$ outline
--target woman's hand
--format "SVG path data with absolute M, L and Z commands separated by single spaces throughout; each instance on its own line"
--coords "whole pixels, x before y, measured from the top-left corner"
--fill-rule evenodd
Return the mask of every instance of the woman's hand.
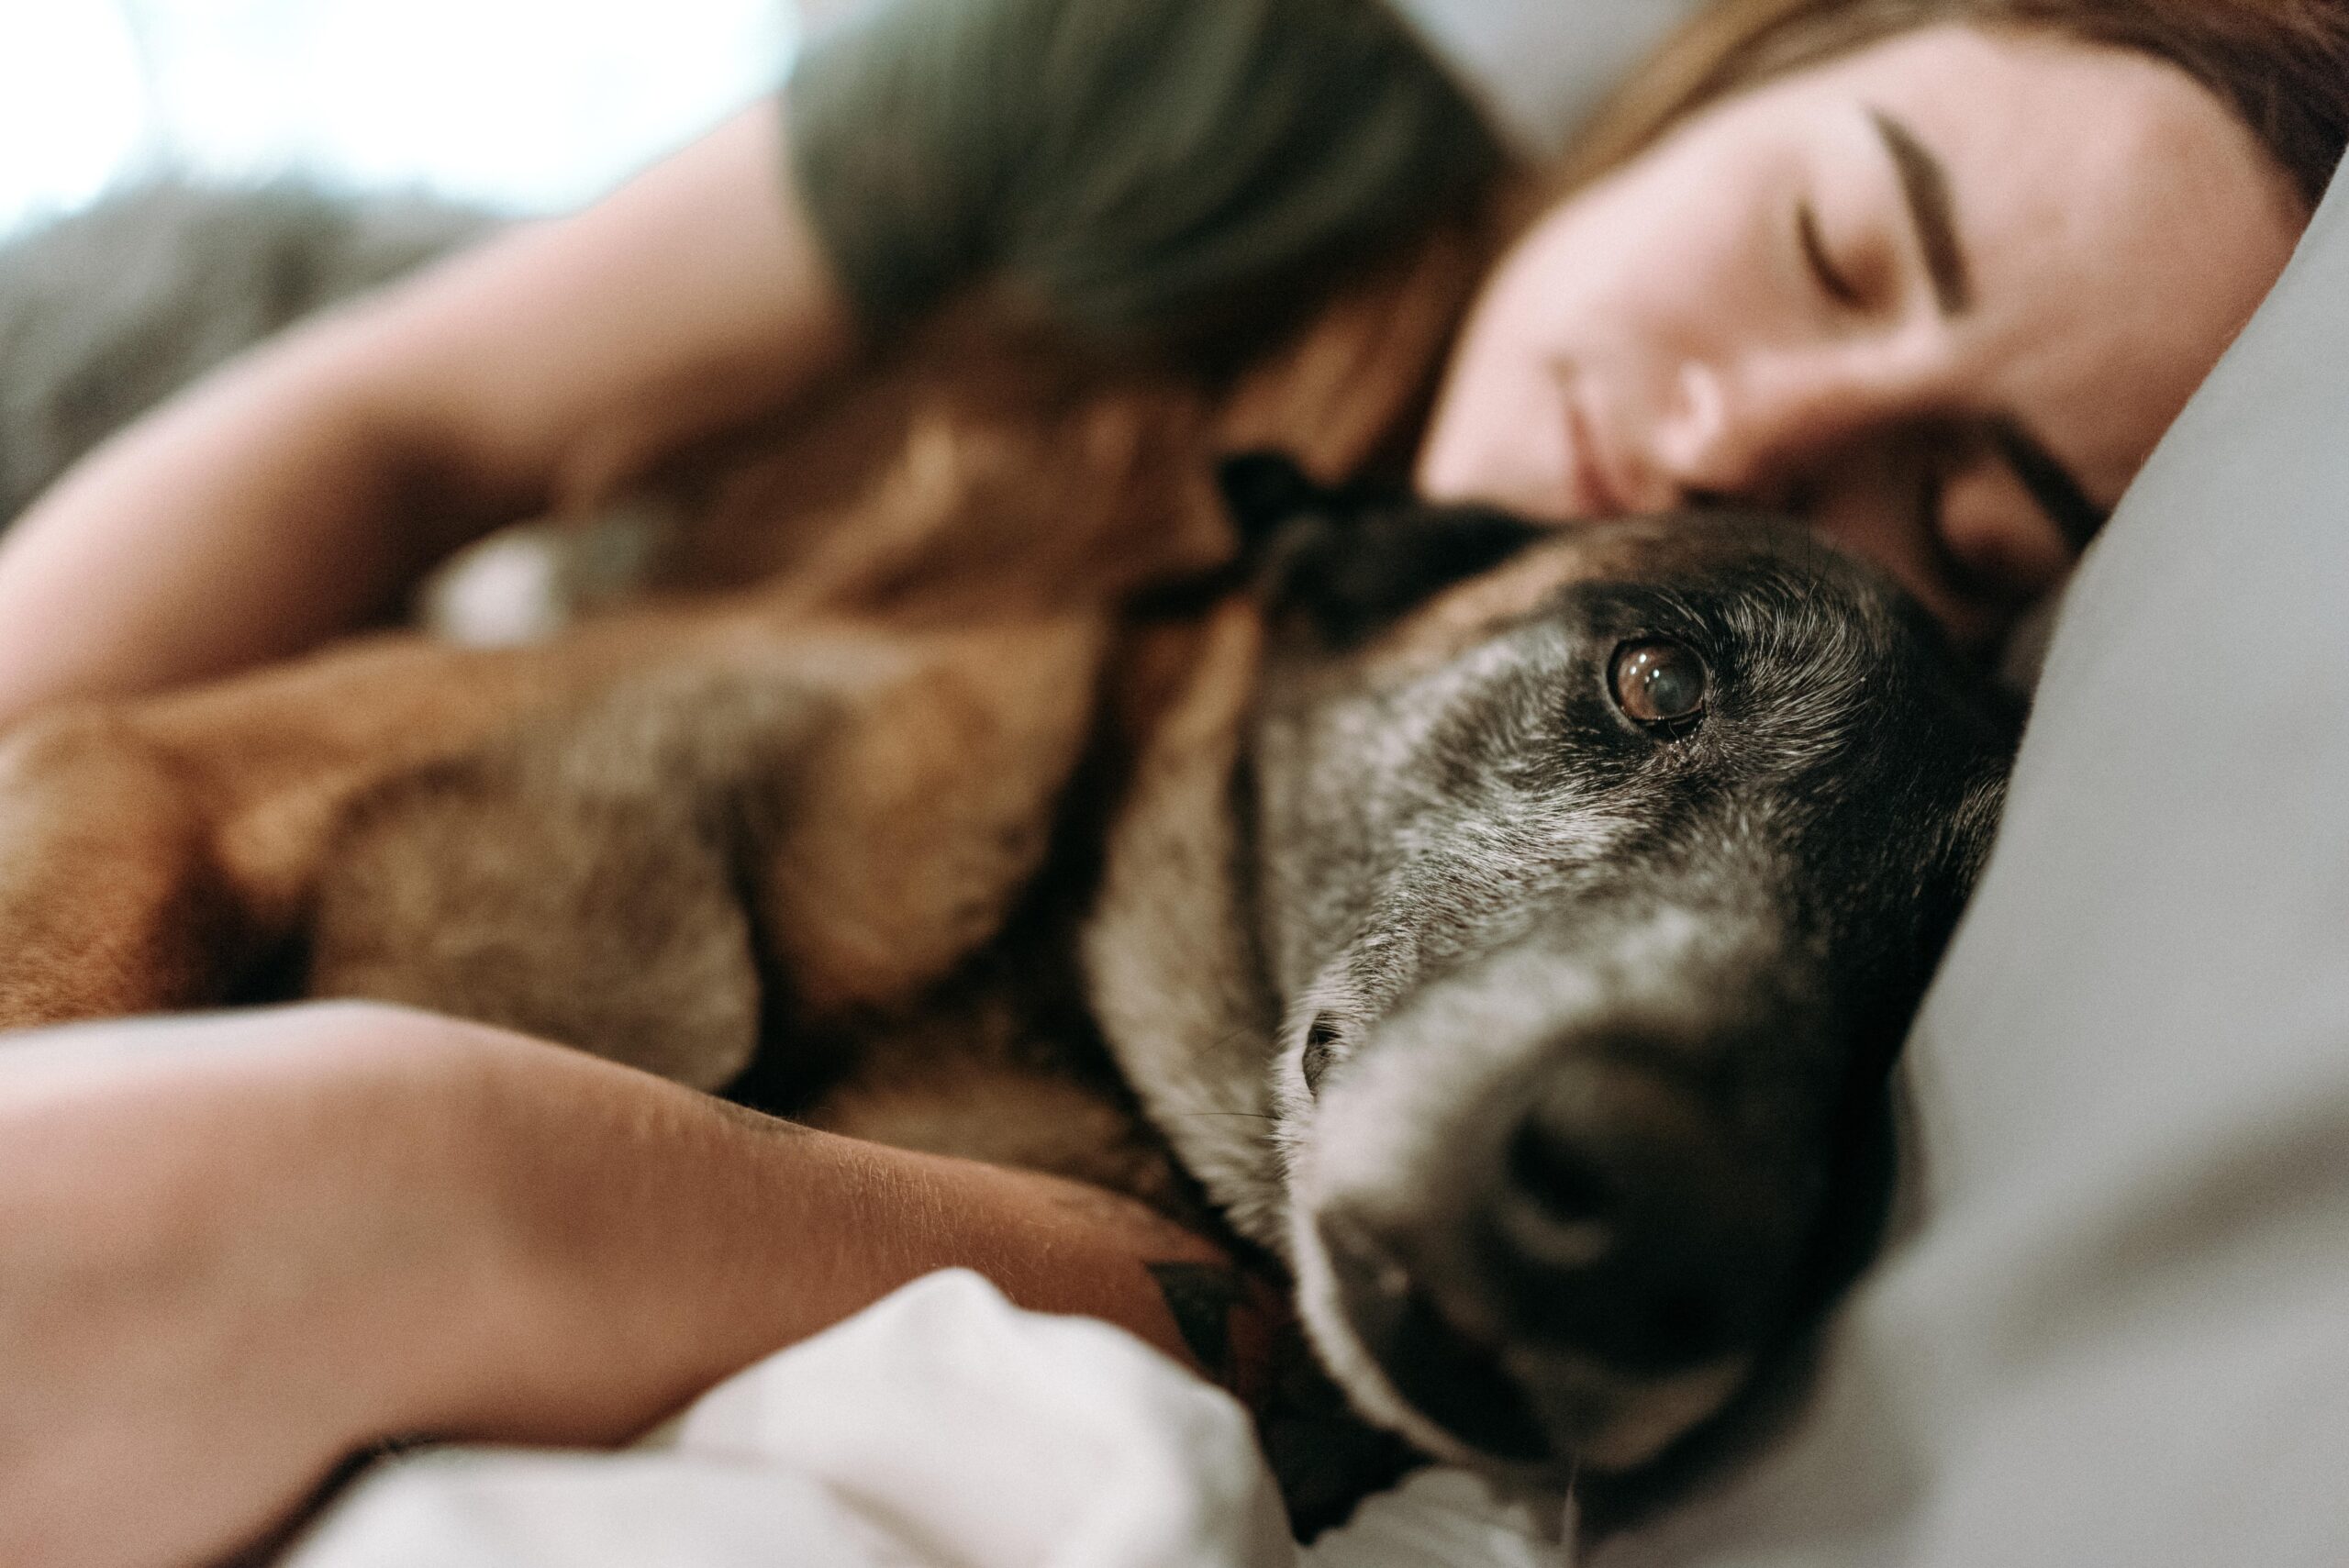
M 405 1434 L 558 1444 L 625 1441 L 726 1375 L 940 1266 L 974 1266 L 1025 1306 L 1106 1317 L 1179 1356 L 1186 1348 L 1151 1266 L 1221 1264 L 1217 1250 L 1126 1201 L 1043 1177 L 891 1151 L 798 1129 L 567 1050 L 426 1014 L 339 1003 L 199 1018 L 100 1024 L 0 1040 L 0 1561 L 13 1568 L 195 1563 L 239 1548 L 288 1518 L 350 1452 Z

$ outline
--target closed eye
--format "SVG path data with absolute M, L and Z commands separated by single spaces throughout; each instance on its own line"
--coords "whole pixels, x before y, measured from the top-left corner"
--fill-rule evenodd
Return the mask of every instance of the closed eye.
M 1950 550 L 1942 516 L 1947 480 L 1939 465 L 1932 465 L 1920 477 L 1917 499 L 1917 523 L 1931 571 L 1943 588 L 1965 602 L 1979 604 L 1997 598 L 1994 586 Z
M 1836 264 L 1827 250 L 1816 213 L 1808 200 L 1797 203 L 1795 220 L 1798 241 L 1809 268 L 1826 294 L 1843 306 L 1857 308 L 1865 304 L 1860 289 Z

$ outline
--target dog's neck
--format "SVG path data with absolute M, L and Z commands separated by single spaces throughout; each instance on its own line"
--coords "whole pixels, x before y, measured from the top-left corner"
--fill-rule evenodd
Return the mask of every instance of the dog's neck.
M 1271 1134 L 1269 1073 L 1279 1016 L 1257 948 L 1255 917 L 1246 893 L 1246 848 L 1236 815 L 1235 777 L 1261 661 L 1263 626 L 1253 604 L 1235 600 L 1214 614 L 1204 629 L 1191 678 L 1143 741 L 1129 789 L 1108 834 L 1101 889 L 1082 945 L 1092 1006 L 1115 1057 L 1150 1118 L 1239 1233 L 1276 1251 L 1285 1251 L 1283 1190 Z

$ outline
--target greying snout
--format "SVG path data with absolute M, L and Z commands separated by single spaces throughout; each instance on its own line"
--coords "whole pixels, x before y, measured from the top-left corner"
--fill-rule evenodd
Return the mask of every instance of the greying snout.
M 1478 1271 L 1500 1299 L 1512 1331 L 1522 1338 L 1575 1348 L 1627 1371 L 1643 1373 L 1677 1371 L 1751 1344 L 1765 1331 L 1800 1239 L 1787 1211 L 1801 1199 L 1789 1173 L 1736 1144 L 1731 1129 L 1696 1087 L 1619 1058 L 1602 1049 L 1550 1062 L 1490 1118 L 1508 1129 L 1485 1159 L 1484 1195 L 1473 1198 Z
M 1782 1107 L 1809 1101 L 1801 1034 L 1814 1026 L 1795 996 L 1759 989 L 1753 976 L 1785 971 L 1753 924 L 1673 910 L 1627 926 L 1595 956 L 1537 940 L 1435 984 L 1364 1035 L 1327 1080 L 1297 1151 L 1297 1241 L 1310 1323 L 1332 1358 L 1376 1379 L 1396 1396 L 1388 1415 L 1428 1443 L 1535 1464 L 1577 1462 L 1609 1470 L 1641 1464 L 1719 1406 L 1788 1312 L 1821 1195 L 1814 1129 L 1787 1125 Z M 1671 993 L 1652 990 L 1657 974 L 1675 977 Z
M 1318 489 L 1300 475 L 1255 464 L 1232 489 L 1236 515 L 1276 543 L 1265 578 L 1271 631 L 1251 749 L 1252 889 L 1269 989 L 1286 1005 L 1275 1082 L 1288 1246 L 1315 1346 L 1361 1412 L 1437 1453 L 1553 1484 L 1572 1476 L 1586 1505 L 1631 1510 L 1719 1460 L 1800 1365 L 1800 1343 L 1873 1247 L 1889 1185 L 1887 1066 L 1987 848 L 2012 740 L 2011 717 L 1889 582 L 1787 521 L 1715 515 L 1627 521 L 1540 536 L 1497 513 Z

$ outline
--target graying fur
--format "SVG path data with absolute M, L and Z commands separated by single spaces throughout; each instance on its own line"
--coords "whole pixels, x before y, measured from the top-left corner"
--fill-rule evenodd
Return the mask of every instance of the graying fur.
M 1396 604 L 1340 605 L 1380 540 L 1495 523 L 1386 502 L 1298 493 L 1306 545 L 1268 553 L 1272 631 L 1247 610 L 1219 622 L 1198 696 L 1152 736 L 1112 835 L 1084 954 L 1096 1015 L 1147 1111 L 1237 1229 L 1291 1260 L 1313 1340 L 1362 1409 L 1433 1451 L 1553 1483 L 1575 1466 L 1632 1470 L 1675 1448 L 1815 1318 L 1850 1263 L 1830 1245 L 1839 1227 L 1865 1231 L 1871 1181 L 1852 1143 L 1881 1106 L 1884 1066 L 1986 849 L 2001 795 L 2006 734 L 1916 612 L 1875 576 L 1785 529 L 1756 522 L 1623 526 L 1582 536 L 1593 553 L 1531 612 L 1501 617 L 1459 646 L 1398 656 L 1386 635 L 1438 587 L 1405 562 Z M 72 459 L 184 381 L 308 308 L 396 275 L 484 221 L 429 203 L 351 206 L 295 189 L 227 195 L 159 185 L 18 244 L 0 281 L 0 516 L 12 516 Z M 1647 1218 L 1542 1214 L 1506 1163 L 1512 1131 L 1539 1114 L 1610 1140 L 1662 1143 L 1688 1178 L 1652 1206 L 1681 1251 L 1741 1270 L 1720 1317 L 1677 1337 L 1634 1322 L 1647 1285 L 1606 1283 Z M 1691 740 L 1644 738 L 1606 707 L 1606 658 L 1625 638 L 1661 632 L 1711 651 L 1721 705 Z M 1430 1402 L 1364 1320 L 1363 1300 L 1429 1319 L 1522 1409 L 1509 1453 Z M 747 934 L 724 919 L 693 936 L 678 984 L 746 995 Z M 442 781 L 460 817 L 471 784 L 511 806 L 517 779 L 562 769 L 562 744 L 533 734 L 491 762 L 515 777 Z M 1487 1238 L 1557 1282 L 1556 1299 L 1531 1305 L 1495 1280 Z M 707 860 L 711 824 L 672 817 L 664 844 L 686 868 Z M 558 878 L 525 917 L 541 924 L 578 891 Z M 327 931 L 326 961 L 366 968 L 371 954 L 338 949 Z M 465 886 L 428 888 L 421 925 Z M 749 1013 L 712 1025 L 748 1050 Z M 636 1024 L 652 1040 L 669 987 Z
M 1111 841 L 1110 881 L 1090 942 L 1097 1003 L 1122 1065 L 1163 1125 L 1194 1127 L 1186 1152 L 1226 1209 L 1290 1259 L 1315 1344 L 1362 1409 L 1431 1451 L 1490 1466 L 1497 1457 L 1397 1386 L 1389 1357 L 1366 1340 L 1331 1260 L 1331 1236 L 1371 1235 L 1368 1295 L 1437 1318 L 1523 1398 L 1521 1464 L 1625 1473 L 1649 1464 L 1728 1403 L 1755 1366 L 1810 1322 L 1865 1237 L 1881 1186 L 1845 1157 L 1882 1106 L 1883 1071 L 1994 826 L 2009 731 L 1998 707 L 1886 583 L 1781 525 L 1698 521 L 1615 526 L 1551 548 L 1571 557 L 1547 603 L 1453 647 L 1333 643 L 1288 617 L 1222 750 L 1189 741 L 1186 767 L 1143 768 L 1143 795 Z M 1520 1119 L 1548 1108 L 1567 1125 L 1663 1138 L 1688 1179 L 1637 1209 L 1547 1215 L 1503 1169 Z M 1706 728 L 1683 740 L 1642 735 L 1607 706 L 1608 655 L 1625 640 L 1661 632 L 1707 649 L 1718 682 Z M 1594 1345 L 1575 1330 L 1577 1291 L 1651 1288 L 1608 1262 L 1647 1244 L 1623 1229 L 1651 1219 L 1682 1230 L 1661 1246 L 1711 1255 L 1687 1275 L 1687 1334 L 1626 1332 L 1608 1301 L 1592 1305 Z M 1308 495 L 1348 572 L 1410 510 Z M 1550 1280 L 1558 1327 L 1495 1284 L 1491 1235 Z M 1273 1160 L 1252 1124 L 1198 1118 L 1208 1107 L 1269 1110 Z M 1329 1064 L 1317 1093 L 1304 1067 L 1314 1030 Z M 1656 1299 L 1669 1317 L 1677 1262 Z

